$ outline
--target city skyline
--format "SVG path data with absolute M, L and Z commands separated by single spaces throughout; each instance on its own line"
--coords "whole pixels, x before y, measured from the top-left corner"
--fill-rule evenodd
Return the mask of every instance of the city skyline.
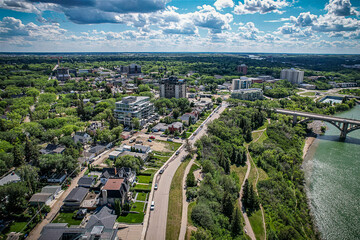
M 138 0 L 130 2 L 123 0 L 102 1 L 98 0 L 84 1 L 59 1 L 52 0 L 26 1 L 0 0 L 0 51 L 5 52 L 165 52 L 258 52 L 281 53 L 297 53 L 360 54 L 360 2 L 352 0 L 325 0 L 317 1 L 255 0 L 234 1 L 230 0 L 205 1 L 157 0 Z

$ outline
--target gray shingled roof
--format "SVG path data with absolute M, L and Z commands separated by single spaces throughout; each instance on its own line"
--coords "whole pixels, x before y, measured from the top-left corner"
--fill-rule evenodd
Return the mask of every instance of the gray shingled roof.
M 81 187 L 76 187 L 78 188 L 73 189 L 65 199 L 64 201 L 77 202 L 81 202 L 85 197 L 89 191 L 89 189 Z
M 78 185 L 87 186 L 89 186 L 90 187 L 93 183 L 95 179 L 93 176 L 85 176 L 81 177 L 78 181 Z
M 91 216 L 86 226 L 86 228 L 91 228 L 95 226 L 103 226 L 108 229 L 114 228 L 112 227 L 114 226 L 117 216 L 111 213 L 114 212 L 109 208 L 107 206 L 103 206 L 100 211 L 95 214 Z

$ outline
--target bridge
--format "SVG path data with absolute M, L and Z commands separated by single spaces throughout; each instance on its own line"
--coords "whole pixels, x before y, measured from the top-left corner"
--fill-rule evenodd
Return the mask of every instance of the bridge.
M 315 120 L 325 121 L 333 125 L 341 131 L 340 137 L 341 139 L 345 139 L 348 133 L 352 132 L 352 131 L 360 129 L 360 120 L 349 119 L 331 116 L 305 112 L 295 111 L 283 109 L 275 109 L 274 112 L 277 113 L 288 115 L 292 115 L 293 117 L 293 124 L 295 125 L 298 121 L 298 117 L 301 118 L 305 118 L 298 122 L 300 123 Z

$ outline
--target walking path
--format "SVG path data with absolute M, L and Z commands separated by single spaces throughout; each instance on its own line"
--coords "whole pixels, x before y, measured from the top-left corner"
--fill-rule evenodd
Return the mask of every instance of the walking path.
M 179 240 L 184 240 L 185 238 L 187 226 L 187 219 L 188 207 L 189 203 L 187 202 L 186 195 L 186 178 L 196 158 L 196 155 L 194 155 L 194 156 L 191 160 L 187 166 L 185 170 L 183 179 L 182 184 L 184 186 L 182 194 L 183 199 L 182 210 L 182 216 L 180 232 L 179 236 Z
M 254 163 L 248 149 L 248 145 L 246 145 L 247 156 L 247 160 L 246 163 L 248 167 L 247 170 L 243 183 L 241 187 L 239 200 L 240 208 L 242 211 L 245 222 L 245 231 L 248 236 L 253 240 L 256 240 L 256 238 L 253 230 L 246 212 L 242 205 L 243 189 L 245 182 L 248 178 L 251 170 L 251 165 L 253 164 L 257 174 L 255 185 L 256 186 L 259 178 L 259 173 L 255 163 Z M 262 214 L 262 219 L 265 236 L 264 240 L 265 238 L 266 240 L 266 231 L 265 216 L 263 208 L 261 204 L 260 203 L 260 207 Z M 253 142 L 257 142 L 265 131 L 266 131 L 266 128 L 261 130 L 252 131 L 252 133 L 261 132 L 257 139 L 253 140 Z M 258 192 L 256 187 L 255 188 L 256 193 L 258 196 Z M 269 119 L 268 118 L 268 123 L 270 123 Z

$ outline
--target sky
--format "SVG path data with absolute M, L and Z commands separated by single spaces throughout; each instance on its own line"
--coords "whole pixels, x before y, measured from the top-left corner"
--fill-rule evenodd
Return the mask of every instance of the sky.
M 301 53 L 352 54 L 360 54 L 360 0 L 242 0 L 238 1 L 228 0 L 36 0 L 0 0 L 0 52 L 236 52 Z

